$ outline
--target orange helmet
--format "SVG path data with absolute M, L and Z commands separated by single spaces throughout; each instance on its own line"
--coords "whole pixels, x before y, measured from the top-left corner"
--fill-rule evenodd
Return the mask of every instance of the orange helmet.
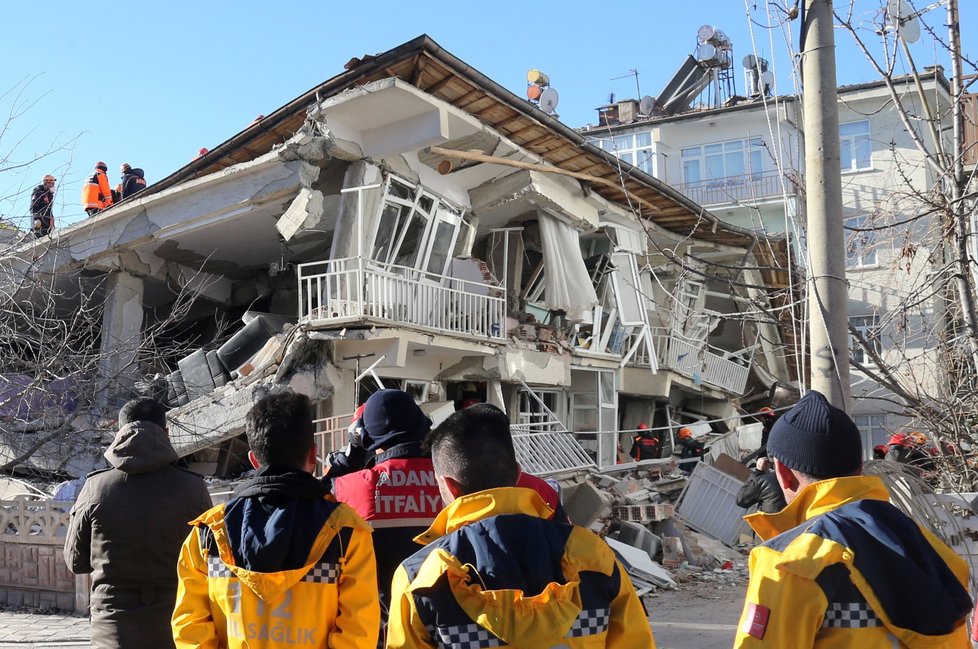
M 693 434 L 691 429 L 687 427 L 683 427 L 679 429 L 677 434 L 678 438 L 684 440 L 692 438 Z
M 909 434 L 910 440 L 915 444 L 919 446 L 923 446 L 927 443 L 927 439 L 925 435 L 919 431 L 915 431 Z

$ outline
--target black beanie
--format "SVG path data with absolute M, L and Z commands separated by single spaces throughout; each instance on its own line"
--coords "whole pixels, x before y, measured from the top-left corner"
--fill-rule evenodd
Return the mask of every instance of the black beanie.
M 821 393 L 813 390 L 807 393 L 792 409 L 778 419 L 772 429 L 767 442 L 768 455 L 774 458 L 787 467 L 819 479 L 842 477 L 855 473 L 862 466 L 862 439 L 858 428 L 849 416 L 842 410 L 831 405 Z
M 432 422 L 421 410 L 410 395 L 400 390 L 392 389 L 385 389 L 372 394 L 366 402 L 362 418 L 364 430 L 364 445 L 368 451 L 374 451 L 380 448 L 389 449 L 398 444 L 422 440 L 430 428 Z

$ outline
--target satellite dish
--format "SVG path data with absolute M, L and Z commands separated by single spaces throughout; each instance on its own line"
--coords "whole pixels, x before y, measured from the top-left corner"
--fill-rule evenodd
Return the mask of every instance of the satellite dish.
M 651 115 L 655 107 L 655 98 L 647 95 L 641 98 L 639 106 L 639 113 L 642 115 Z
M 908 44 L 917 42 L 920 38 L 921 34 L 919 21 L 913 9 L 906 0 L 889 0 L 887 4 L 887 14 L 891 23 L 896 30 L 898 37 L 902 38 Z
M 697 50 L 697 58 L 701 61 L 710 61 L 716 59 L 716 48 L 709 44 L 701 44 Z
M 760 89 L 764 95 L 768 95 L 772 93 L 774 88 L 775 80 L 774 74 L 769 71 L 764 71 L 760 76 Z
M 744 57 L 742 62 L 743 66 L 748 69 L 753 69 L 757 67 L 757 58 L 754 54 L 749 54 Z
M 557 91 L 552 88 L 548 88 L 541 93 L 539 104 L 539 108 L 544 112 L 551 115 L 553 114 L 559 101 L 559 97 Z
M 697 40 L 701 43 L 705 43 L 711 40 L 714 36 L 716 32 L 715 28 L 710 25 L 703 25 L 697 29 Z

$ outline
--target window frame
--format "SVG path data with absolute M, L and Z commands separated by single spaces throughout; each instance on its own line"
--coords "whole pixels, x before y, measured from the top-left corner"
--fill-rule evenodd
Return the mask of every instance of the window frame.
M 464 211 L 429 191 L 422 185 L 409 182 L 391 173 L 386 180 L 369 254 L 372 261 L 389 270 L 393 268 L 408 268 L 430 277 L 444 277 L 452 258 L 464 220 Z M 453 228 L 444 262 L 440 268 L 433 269 L 429 268 L 440 225 L 448 225 Z M 418 235 L 416 248 L 410 266 L 398 262 L 412 224 L 416 220 L 423 221 L 423 228 Z M 391 232 L 390 241 L 378 245 L 377 238 L 381 231 L 384 213 L 390 207 L 395 207 L 399 210 Z M 408 198 L 404 198 L 393 193 L 391 188 L 396 185 L 403 189 Z
M 682 183 L 687 186 L 704 187 L 720 185 L 728 179 L 743 179 L 752 182 L 761 180 L 765 171 L 765 165 L 763 151 L 766 147 L 763 137 L 757 136 L 748 137 L 700 144 L 681 148 L 679 153 Z M 743 163 L 743 173 L 730 173 L 727 167 L 727 157 L 739 152 Z M 723 174 L 715 176 L 710 175 L 708 158 L 718 158 L 723 167 Z M 687 165 L 692 162 L 696 163 L 698 179 L 690 179 Z M 758 156 L 756 167 L 753 159 L 755 152 Z
M 844 219 L 843 224 L 844 228 L 851 229 L 846 234 L 845 244 L 846 248 L 846 270 L 876 267 L 879 263 L 876 245 L 876 235 L 874 231 L 857 232 L 852 230 L 864 227 L 868 219 L 868 215 L 859 215 Z M 856 243 L 860 244 L 857 249 Z M 857 239 L 862 239 L 861 243 Z
M 613 154 L 617 157 L 654 177 L 656 148 L 651 129 L 611 135 L 607 137 L 590 139 L 589 143 Z M 639 135 L 648 135 L 648 144 L 639 145 L 637 139 Z M 645 154 L 643 158 L 639 156 Z
M 878 315 L 874 314 L 868 315 L 848 316 L 848 324 L 859 331 L 878 355 L 882 355 L 883 349 Z M 863 365 L 876 366 L 874 362 L 850 332 L 849 336 L 850 340 L 850 359 Z
M 842 173 L 853 173 L 873 169 L 872 132 L 870 119 L 856 120 L 839 124 L 839 133 L 840 169 Z M 858 145 L 864 141 L 869 148 L 869 154 L 866 166 L 859 166 Z M 865 124 L 865 133 L 857 133 L 850 135 L 843 135 L 844 127 Z M 850 154 L 847 161 L 843 155 L 846 141 L 849 143 Z

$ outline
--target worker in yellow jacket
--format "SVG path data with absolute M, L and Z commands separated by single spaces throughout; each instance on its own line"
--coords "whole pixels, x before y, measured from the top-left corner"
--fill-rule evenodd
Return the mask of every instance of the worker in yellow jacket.
M 495 647 L 655 649 L 651 629 L 641 601 L 607 543 L 588 530 L 551 519 L 553 512 L 535 490 L 515 487 L 519 472 L 506 415 L 487 403 L 456 412 L 428 435 L 435 475 L 445 506 L 429 530 L 415 539 L 427 545 L 400 564 L 393 578 L 391 608 L 387 631 L 387 648 Z
M 83 185 L 81 198 L 82 206 L 90 217 L 107 208 L 113 204 L 112 193 L 107 176 L 107 164 L 101 161 L 96 164 L 93 175 Z
M 183 546 L 178 563 L 179 584 L 172 625 L 176 647 L 275 649 L 298 646 L 327 649 L 376 649 L 380 622 L 375 560 L 369 527 L 349 506 L 335 502 L 324 484 L 311 474 L 317 458 L 309 400 L 304 395 L 276 393 L 259 400 L 248 415 L 247 428 L 251 461 L 260 470 L 254 478 L 240 486 L 228 503 L 211 509 L 192 522 L 193 529 Z
M 887 490 L 880 478 L 861 475 L 861 433 L 845 412 L 829 404 L 819 392 L 811 391 L 774 425 L 766 447 L 789 505 L 778 513 L 749 515 L 747 520 L 764 543 L 750 552 L 750 578 L 744 608 L 733 646 L 739 649 L 761 648 L 828 649 L 970 648 L 965 622 L 970 608 L 968 565 L 936 537 L 890 504 Z

